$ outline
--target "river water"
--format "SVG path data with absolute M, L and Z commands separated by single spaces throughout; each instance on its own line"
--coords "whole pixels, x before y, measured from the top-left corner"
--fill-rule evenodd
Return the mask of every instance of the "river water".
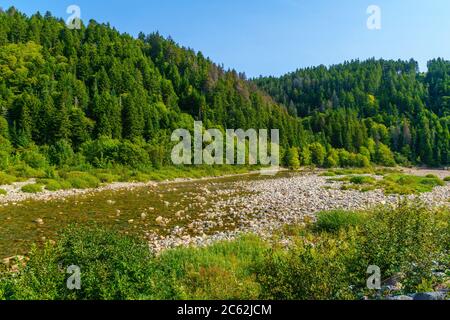
M 117 230 L 122 233 L 135 235 L 144 238 L 146 233 L 153 232 L 163 235 L 176 225 L 182 227 L 187 225 L 201 213 L 213 206 L 216 201 L 224 200 L 228 197 L 236 197 L 246 192 L 241 186 L 241 182 L 245 181 L 263 179 L 275 179 L 286 174 L 282 172 L 273 177 L 255 174 L 172 183 L 164 183 L 153 186 L 111 191 L 97 191 L 56 200 L 42 201 L 27 201 L 0 207 L 0 258 L 26 254 L 30 249 L 33 243 L 40 245 L 48 241 L 55 240 L 63 228 L 71 224 L 96 224 Z M 157 217 L 162 217 L 171 221 L 163 227 L 156 222 Z M 212 228 L 209 233 L 220 231 Z M 230 228 L 230 225 L 221 227 L 225 229 Z

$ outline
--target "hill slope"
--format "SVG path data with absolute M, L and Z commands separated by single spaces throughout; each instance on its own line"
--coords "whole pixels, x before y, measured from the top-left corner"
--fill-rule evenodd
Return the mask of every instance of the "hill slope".
M 254 79 L 255 83 L 269 94 L 278 102 L 287 106 L 291 114 L 306 118 L 304 122 L 314 133 L 323 135 L 325 142 L 335 147 L 356 151 L 363 145 L 367 145 L 367 139 L 373 139 L 376 143 L 381 142 L 387 145 L 394 151 L 413 162 L 436 165 L 449 163 L 450 87 L 450 62 L 439 59 L 428 62 L 428 74 L 419 73 L 417 61 L 389 61 L 372 59 L 363 62 L 354 61 L 329 67 L 322 66 L 299 70 L 279 78 L 274 77 Z

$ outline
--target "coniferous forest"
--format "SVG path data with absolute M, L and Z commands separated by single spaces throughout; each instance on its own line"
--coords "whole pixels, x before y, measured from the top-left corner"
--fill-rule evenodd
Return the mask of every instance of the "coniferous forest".
M 419 72 L 417 62 L 375 60 L 347 62 L 327 68 L 323 66 L 299 70 L 279 78 L 262 78 L 247 80 L 245 74 L 223 68 L 194 50 L 182 47 L 156 33 L 146 35 L 142 33 L 136 39 L 109 26 L 91 21 L 77 30 L 68 29 L 63 20 L 55 18 L 49 13 L 28 17 L 11 7 L 0 15 L 0 166 L 4 168 L 18 159 L 36 167 L 42 161 L 54 166 L 87 164 L 99 168 L 115 164 L 136 167 L 147 165 L 158 167 L 170 164 L 170 133 L 177 128 L 193 128 L 193 120 L 201 120 L 207 128 L 257 128 L 280 129 L 282 155 L 286 165 L 349 166 L 367 166 L 373 163 L 389 166 L 397 164 L 408 165 L 446 166 L 449 162 L 450 124 L 450 62 L 439 59 L 430 61 L 426 73 Z

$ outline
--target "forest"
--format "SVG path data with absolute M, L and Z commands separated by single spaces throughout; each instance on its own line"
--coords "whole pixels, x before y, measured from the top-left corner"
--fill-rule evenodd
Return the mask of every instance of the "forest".
M 170 166 L 171 134 L 177 128 L 193 129 L 194 120 L 202 121 L 207 129 L 279 129 L 282 158 L 285 165 L 292 167 L 314 165 L 322 167 L 364 167 L 376 164 L 388 166 L 409 165 L 446 166 L 450 161 L 450 62 L 440 59 L 430 61 L 426 73 L 419 72 L 417 62 L 373 60 L 348 62 L 327 68 L 323 66 L 299 70 L 280 78 L 264 77 L 249 80 L 244 73 L 228 70 L 192 49 L 183 47 L 170 38 L 165 38 L 158 33 L 140 34 L 137 38 L 121 33 L 108 24 L 100 24 L 92 20 L 78 30 L 67 29 L 64 20 L 53 17 L 49 12 L 28 17 L 12 7 L 0 13 L 0 170 L 6 171 L 13 166 L 30 167 L 36 169 L 46 167 L 107 168 L 122 166 L 138 169 Z

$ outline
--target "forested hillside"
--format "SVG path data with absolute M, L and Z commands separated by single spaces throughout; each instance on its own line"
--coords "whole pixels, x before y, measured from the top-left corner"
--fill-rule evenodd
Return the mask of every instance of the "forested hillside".
M 73 164 L 65 162 L 84 161 L 96 166 L 105 166 L 115 163 L 137 166 L 151 162 L 156 166 L 169 163 L 171 132 L 177 128 L 192 128 L 194 120 L 202 120 L 207 128 L 280 128 L 283 146 L 296 145 L 304 139 L 299 120 L 289 116 L 285 108 L 276 104 L 253 84 L 245 80 L 243 75 L 233 71 L 226 71 L 199 53 L 179 46 L 170 39 L 165 39 L 158 34 L 140 35 L 138 39 L 120 33 L 108 25 L 99 24 L 93 21 L 79 30 L 69 30 L 63 21 L 54 18 L 48 13 L 44 16 L 36 14 L 29 18 L 12 8 L 0 15 L 0 130 L 3 165 L 8 155 L 33 150 L 42 154 L 54 165 Z M 84 159 L 69 157 L 74 152 Z
M 329 143 L 336 148 L 344 148 L 350 151 L 356 151 L 373 144 L 383 143 L 396 153 L 397 162 L 409 162 L 436 166 L 448 164 L 450 160 L 450 140 L 449 135 L 450 117 L 450 62 L 439 59 L 428 62 L 428 73 L 420 73 L 416 61 L 388 61 L 382 60 L 354 61 L 333 66 L 329 68 L 323 66 L 299 70 L 279 78 L 260 78 L 255 80 L 256 84 L 267 92 L 277 101 L 288 107 L 289 112 L 302 118 L 305 127 L 321 137 L 320 141 L 325 144 Z
M 206 128 L 235 129 L 280 129 L 282 159 L 291 167 L 314 164 L 320 166 L 368 166 L 371 162 L 386 165 L 414 163 L 432 165 L 449 164 L 449 95 L 449 63 L 441 60 L 431 61 L 428 74 L 418 74 L 416 62 L 373 61 L 348 63 L 329 68 L 321 67 L 299 71 L 281 78 L 263 78 L 253 81 L 246 80 L 245 75 L 213 63 L 199 52 L 179 46 L 171 39 L 164 38 L 157 33 L 141 35 L 136 39 L 109 26 L 91 21 L 79 30 L 68 29 L 63 20 L 52 17 L 50 13 L 26 16 L 12 8 L 0 14 L 0 170 L 6 170 L 12 166 L 23 165 L 39 168 L 52 166 L 108 168 L 114 166 L 157 168 L 170 164 L 171 134 L 175 128 L 192 128 L 194 120 L 202 120 Z

